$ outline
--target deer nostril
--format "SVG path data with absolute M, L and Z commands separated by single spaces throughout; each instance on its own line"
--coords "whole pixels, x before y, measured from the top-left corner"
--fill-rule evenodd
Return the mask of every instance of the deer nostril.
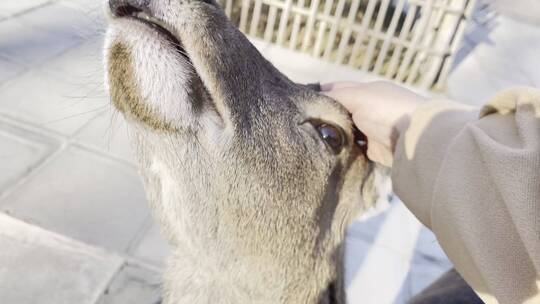
M 150 0 L 109 0 L 109 6 L 113 15 L 116 17 L 122 17 L 134 15 L 140 12 L 145 12 L 149 10 Z

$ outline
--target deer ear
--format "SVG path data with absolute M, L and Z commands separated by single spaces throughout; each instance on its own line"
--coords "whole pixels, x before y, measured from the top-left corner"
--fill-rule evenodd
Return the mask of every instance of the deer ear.
M 322 91 L 321 84 L 319 83 L 313 83 L 309 84 L 306 84 L 306 86 L 307 88 L 312 90 L 316 92 L 320 92 Z

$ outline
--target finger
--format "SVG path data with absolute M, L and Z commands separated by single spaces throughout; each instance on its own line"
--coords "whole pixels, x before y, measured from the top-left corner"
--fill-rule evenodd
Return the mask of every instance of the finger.
M 393 160 L 393 155 L 390 149 L 390 148 L 385 145 L 375 142 L 370 142 L 368 145 L 368 149 L 367 153 L 368 159 L 382 165 L 389 167 L 391 167 Z
M 353 87 L 346 87 L 338 89 L 334 89 L 329 91 L 323 92 L 326 95 L 334 99 L 343 105 L 349 112 L 354 113 L 355 111 L 362 110 L 365 106 L 365 102 L 359 99 L 359 96 L 365 96 L 365 94 L 362 94 L 363 90 L 361 84 Z
M 360 83 L 356 82 L 348 81 L 349 82 L 346 81 L 342 82 L 335 82 L 331 83 L 321 84 L 321 91 L 324 92 L 330 91 L 333 90 L 340 89 L 348 87 L 353 87 L 358 85 Z
M 382 156 L 383 160 L 382 159 L 381 165 L 388 167 L 392 167 L 393 163 L 393 159 L 394 159 L 392 152 L 391 153 L 390 149 L 385 149 Z
M 381 119 L 373 119 L 368 115 L 360 111 L 356 111 L 352 116 L 355 126 L 367 137 L 369 142 L 376 142 L 384 145 L 391 146 L 394 133 L 392 127 L 386 122 Z
M 368 142 L 368 146 L 367 155 L 369 160 L 379 163 L 382 159 L 381 155 L 382 151 L 381 146 L 379 143 L 375 142 Z

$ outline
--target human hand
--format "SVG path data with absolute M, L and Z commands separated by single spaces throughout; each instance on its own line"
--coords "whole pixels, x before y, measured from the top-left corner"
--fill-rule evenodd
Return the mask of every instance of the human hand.
M 351 112 L 354 123 L 366 136 L 368 140 L 368 159 L 388 167 L 392 166 L 395 145 L 401 133 L 406 127 L 410 116 L 419 105 L 426 101 L 426 98 L 409 90 L 389 82 L 378 81 L 369 83 L 343 82 L 325 84 L 321 85 L 322 92 L 341 103 Z

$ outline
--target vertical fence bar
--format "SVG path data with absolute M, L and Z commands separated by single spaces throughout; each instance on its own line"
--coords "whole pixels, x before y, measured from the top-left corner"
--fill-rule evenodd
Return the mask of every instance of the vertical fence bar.
M 306 25 L 306 31 L 304 35 L 302 46 L 302 51 L 306 52 L 310 44 L 311 40 L 312 33 L 316 19 L 318 12 L 317 12 L 320 0 L 312 0 L 311 7 L 309 15 L 307 24 Z
M 233 0 L 226 0 L 225 11 L 226 15 L 230 18 L 231 18 L 232 10 L 232 8 Z
M 250 35 L 256 37 L 257 35 L 257 28 L 259 24 L 260 20 L 260 16 L 262 7 L 262 0 L 256 0 L 254 6 L 254 7 L 249 33 Z
M 300 24 L 302 16 L 302 14 L 298 13 L 296 13 L 294 18 L 292 30 L 291 37 L 289 44 L 289 49 L 293 50 L 297 48 L 298 38 L 298 34 L 300 30 Z M 298 3 L 298 7 L 303 9 L 305 0 L 299 0 Z
M 452 0 L 446 8 L 446 12 L 442 18 L 441 23 L 438 27 L 438 31 L 434 33 L 432 49 L 436 54 L 427 57 L 425 61 L 425 67 L 421 73 L 422 75 L 421 80 L 418 84 L 422 89 L 427 89 L 433 85 L 440 70 L 445 57 L 448 55 L 452 38 L 457 29 L 462 18 L 462 14 L 456 14 L 448 13 L 455 7 L 459 7 L 461 11 L 464 11 L 466 4 L 466 0 Z
M 416 46 L 424 35 L 425 31 L 429 24 L 433 10 L 433 0 L 428 0 L 423 8 L 422 6 L 421 17 L 418 26 L 414 28 L 414 32 L 413 37 L 405 54 L 404 58 L 399 67 L 397 75 L 395 79 L 401 83 L 405 77 L 411 60 L 416 50 Z
M 292 0 L 286 0 L 285 5 L 285 7 L 281 15 L 281 17 L 278 30 L 277 40 L 277 44 L 279 45 L 283 45 L 285 39 L 288 21 L 292 6 Z
M 348 47 L 350 38 L 352 33 L 352 27 L 354 23 L 358 10 L 360 4 L 360 0 L 353 0 L 351 6 L 347 19 L 346 26 L 344 31 L 342 35 L 342 38 L 339 45 L 336 58 L 336 62 L 340 64 L 344 60 L 347 47 Z
M 439 6 L 437 12 L 434 16 L 434 20 L 421 43 L 421 48 L 414 60 L 407 78 L 406 83 L 410 85 L 415 81 L 417 75 L 422 63 L 426 60 L 428 50 L 430 50 L 432 45 L 433 41 L 437 34 L 437 32 L 440 28 L 446 12 L 448 8 L 447 9 L 448 0 L 444 0 L 443 4 Z
M 336 38 L 338 29 L 341 22 L 343 12 L 345 5 L 346 0 L 339 0 L 336 9 L 333 20 L 332 26 L 329 33 L 328 39 L 325 50 L 323 56 L 325 60 L 329 60 L 330 59 L 330 55 L 333 49 L 334 49 L 334 45 Z
M 270 5 L 270 6 L 267 23 L 264 35 L 264 40 L 268 42 L 271 42 L 274 33 L 274 29 L 277 13 L 278 8 L 274 5 Z
M 373 59 L 375 49 L 378 39 L 375 35 L 371 35 L 370 39 L 364 59 L 362 65 L 362 70 L 366 71 L 368 70 Z M 386 13 L 388 9 L 390 0 L 382 0 L 380 5 L 375 24 L 373 31 L 375 33 L 381 33 L 382 26 L 385 18 Z
M 405 4 L 405 0 L 397 0 L 399 1 L 396 7 L 393 15 L 391 20 L 389 28 L 387 30 L 383 43 L 373 70 L 374 73 L 379 74 L 386 58 L 386 55 L 390 46 L 391 42 L 394 37 L 398 23 L 404 8 Z
M 404 47 L 408 37 L 410 33 L 413 28 L 414 24 L 413 22 L 416 17 L 418 10 L 418 6 L 414 5 L 409 8 L 406 18 L 394 50 L 387 70 L 385 76 L 389 78 L 393 78 L 397 71 L 399 61 Z
M 241 14 L 240 19 L 240 23 L 239 28 L 242 32 L 247 33 L 247 22 L 250 5 L 251 1 L 249 0 L 242 0 Z
M 311 2 L 311 8 L 309 12 L 308 23 L 307 21 L 306 27 L 306 31 L 304 34 L 304 38 L 302 42 L 302 52 L 304 52 L 308 49 L 311 42 L 311 36 L 313 32 L 313 28 L 315 27 L 315 23 L 317 16 L 317 11 L 319 8 L 319 1 L 321 0 L 313 0 L 313 2 Z
M 313 51 L 313 56 L 318 57 L 319 57 L 322 46 L 323 41 L 325 34 L 327 23 L 327 21 L 323 20 L 324 21 L 320 21 L 317 35 L 317 39 L 316 39 Z M 326 20 L 330 15 L 334 0 L 325 0 L 325 4 L 323 12 L 323 16 L 324 16 Z
M 351 56 L 349 59 L 348 65 L 354 66 L 356 58 L 360 50 L 370 22 L 376 5 L 376 1 L 370 0 L 366 9 L 366 11 L 363 17 L 360 30 L 357 33 L 356 39 L 351 52 Z
M 457 52 L 462 43 L 465 32 L 466 26 L 467 21 L 471 19 L 474 10 L 476 6 L 477 0 L 467 0 L 466 8 L 465 9 L 463 19 L 460 24 L 456 32 L 453 40 L 451 44 L 449 57 L 445 61 L 441 69 L 439 77 L 435 85 L 435 89 L 441 90 L 444 84 L 445 84 L 451 68 L 452 68 Z

